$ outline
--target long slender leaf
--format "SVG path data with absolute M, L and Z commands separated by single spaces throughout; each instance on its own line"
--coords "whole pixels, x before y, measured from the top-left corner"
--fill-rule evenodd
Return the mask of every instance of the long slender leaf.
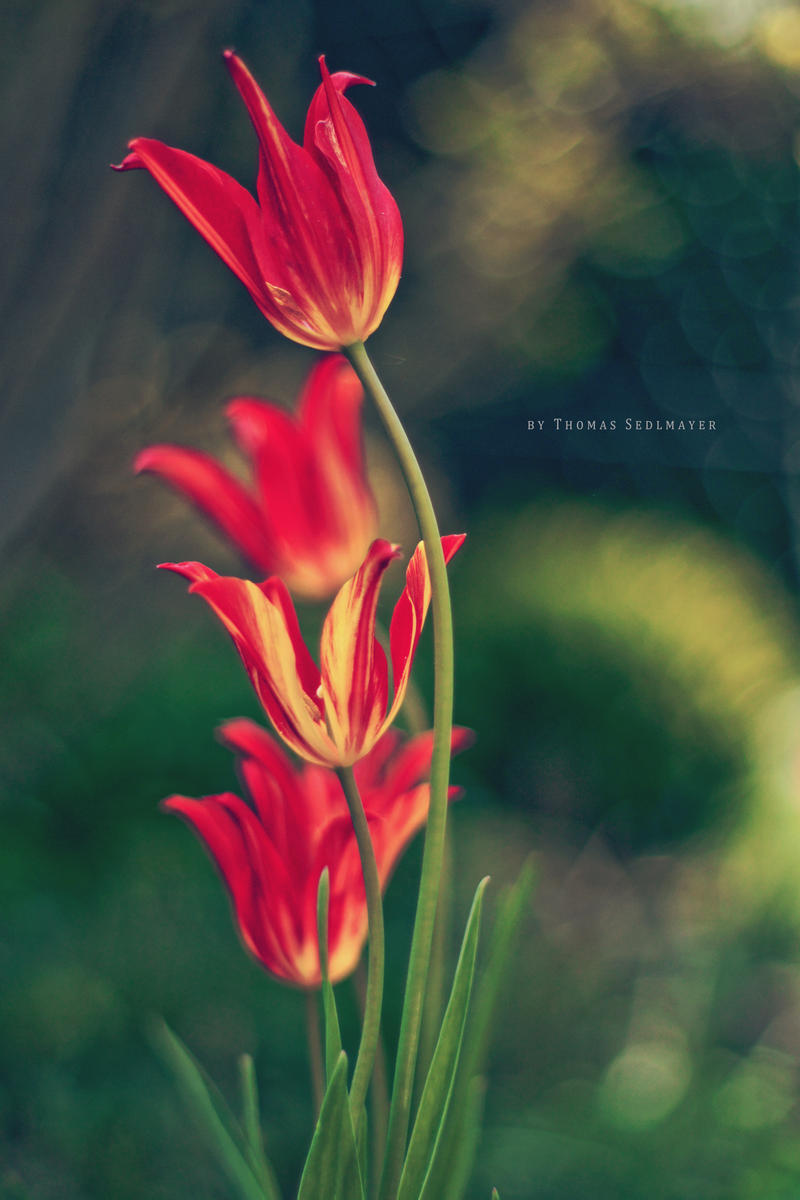
M 496 1188 L 494 1188 L 493 1187 L 491 1200 L 500 1200 L 499 1194 Z
M 478 884 L 467 924 L 450 995 L 411 1135 L 398 1189 L 398 1200 L 419 1200 L 438 1139 L 445 1122 L 453 1087 L 472 987 L 483 896 L 488 878 Z
M 268 1200 L 280 1200 L 279 1190 L 274 1172 L 265 1153 L 260 1119 L 257 1084 L 252 1056 L 245 1054 L 239 1058 L 239 1066 L 243 1111 L 243 1131 L 245 1136 L 249 1162 Z
M 528 860 L 515 883 L 501 895 L 489 944 L 490 948 L 486 965 L 479 978 L 472 1013 L 466 1029 L 449 1116 L 427 1183 L 433 1196 L 442 1196 L 449 1200 L 462 1200 L 467 1184 L 470 1164 L 464 1162 L 470 1143 L 469 1126 L 471 1118 L 468 1106 L 471 1081 L 485 1073 L 491 1032 L 499 1000 L 523 917 L 528 908 L 534 881 L 533 864 Z M 456 1182 L 467 1171 L 461 1191 L 456 1189 Z
M 477 988 L 473 1019 L 467 1032 L 462 1066 L 466 1079 L 484 1073 L 494 1017 L 513 953 L 522 919 L 529 906 L 535 878 L 535 874 L 532 860 L 528 858 L 514 884 L 502 895 L 498 906 L 491 938 L 488 959 Z
M 300 1183 L 298 1200 L 364 1200 L 364 1190 L 361 1178 L 346 1083 L 347 1071 L 347 1056 L 341 1052 L 327 1088 Z
M 243 1135 L 231 1113 L 218 1094 L 214 1094 L 199 1065 L 182 1042 L 163 1021 L 159 1021 L 151 1028 L 151 1039 L 155 1048 L 176 1077 L 187 1102 L 210 1137 L 221 1165 L 231 1181 L 245 1200 L 265 1200 L 265 1193 L 247 1160 Z
M 365 1182 L 368 1178 L 368 1118 L 366 1109 L 362 1109 L 360 1118 L 358 1131 L 356 1137 L 358 1161 L 361 1180 Z
M 328 937 L 329 883 L 329 872 L 326 866 L 321 873 L 318 887 L 317 908 L 317 925 L 320 963 L 322 978 L 322 994 L 324 1021 L 326 1083 L 329 1084 L 342 1050 L 340 1027 L 333 989 L 329 977 Z
M 461 1200 L 466 1190 L 474 1166 L 481 1131 L 486 1087 L 485 1078 L 473 1077 L 468 1084 L 466 1097 L 462 1102 L 463 1113 L 460 1125 L 461 1134 L 454 1153 L 449 1156 L 449 1172 L 443 1182 L 439 1184 L 440 1172 L 431 1170 L 426 1181 L 426 1190 L 433 1195 L 441 1195 L 441 1200 Z M 441 1192 L 434 1191 L 441 1187 Z
M 461 1138 L 453 1154 L 449 1143 L 445 1146 L 440 1142 L 435 1161 L 425 1180 L 426 1194 L 435 1195 L 443 1200 L 461 1200 L 465 1193 L 473 1170 L 481 1133 L 487 1081 L 481 1077 L 473 1077 L 469 1083 L 466 1097 L 461 1099 L 460 1120 Z M 446 1153 L 448 1171 L 446 1175 L 441 1169 L 441 1162 Z M 451 1119 L 448 1123 L 448 1133 L 451 1124 L 454 1102 L 451 1106 Z

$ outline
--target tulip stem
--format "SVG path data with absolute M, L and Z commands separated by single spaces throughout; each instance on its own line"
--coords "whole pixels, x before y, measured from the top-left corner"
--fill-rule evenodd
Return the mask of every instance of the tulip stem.
M 361 1037 L 350 1089 L 350 1103 L 354 1129 L 358 1130 L 379 1043 L 384 971 L 384 931 L 381 889 L 374 849 L 367 819 L 352 767 L 340 767 L 337 771 L 347 802 L 359 851 L 366 894 L 369 937 L 369 952 L 366 992 Z
M 431 766 L 429 808 L 418 897 L 400 1029 L 390 1111 L 386 1154 L 380 1193 L 381 1200 L 390 1200 L 396 1193 L 406 1146 L 420 1033 L 441 879 L 445 839 L 451 748 L 454 666 L 452 619 L 447 572 L 437 520 L 425 480 L 410 441 L 362 343 L 356 343 L 343 350 L 376 407 L 399 460 L 421 532 L 431 580 L 431 603 L 434 631 L 434 741 Z

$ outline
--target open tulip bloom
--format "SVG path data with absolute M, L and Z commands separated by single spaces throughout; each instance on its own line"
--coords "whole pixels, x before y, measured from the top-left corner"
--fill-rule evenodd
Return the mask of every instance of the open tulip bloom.
M 330 73 L 320 57 L 322 81 L 308 109 L 302 147 L 289 138 L 250 72 L 233 52 L 225 51 L 224 60 L 250 115 L 259 142 L 258 200 L 226 173 L 197 157 L 149 138 L 135 138 L 118 170 L 146 169 L 243 283 L 266 318 L 288 338 L 317 349 L 335 349 L 363 341 L 377 328 L 396 290 L 401 271 L 403 242 L 402 222 L 395 201 L 378 176 L 363 121 L 343 93 L 351 84 L 372 82 L 349 72 Z
M 184 817 L 206 844 L 229 891 L 241 936 L 248 950 L 274 976 L 304 988 L 317 988 L 321 982 L 317 924 L 318 883 L 325 866 L 330 872 L 328 935 L 329 977 L 333 984 L 350 974 L 358 962 L 367 934 L 367 907 L 359 855 L 344 794 L 335 772 L 308 763 L 297 769 L 269 734 L 253 722 L 242 718 L 223 725 L 220 739 L 236 754 L 240 778 L 253 807 L 231 792 L 197 799 L 174 795 L 163 802 L 163 807 Z M 375 852 L 381 887 L 385 886 L 400 854 L 426 820 L 430 792 L 425 780 L 431 765 L 432 733 L 428 732 L 406 741 L 396 730 L 389 730 L 355 768 L 355 777 L 363 800 Z M 456 728 L 451 742 L 454 753 L 470 743 L 470 731 Z M 450 800 L 458 794 L 458 788 L 450 788 Z
M 324 621 L 321 640 L 320 667 L 316 666 L 302 638 L 295 610 L 285 584 L 275 576 L 259 584 L 233 577 L 223 577 L 197 562 L 162 564 L 192 581 L 190 591 L 203 597 L 226 627 L 241 657 L 259 699 L 278 734 L 302 759 L 329 767 L 350 766 L 366 755 L 391 725 L 402 704 L 407 688 L 413 659 L 430 601 L 430 580 L 424 546 L 420 542 L 408 564 L 405 587 L 395 607 L 389 630 L 394 693 L 389 704 L 388 667 L 385 652 L 375 636 L 376 607 L 383 574 L 401 550 L 383 539 L 374 540 L 359 571 L 339 591 Z M 442 537 L 442 548 L 447 562 L 463 543 L 465 534 Z
M 314 600 L 330 594 L 351 576 L 361 562 L 376 531 L 376 508 L 365 474 L 360 421 L 363 389 L 352 369 L 343 357 L 328 355 L 312 370 L 302 395 L 296 420 L 275 405 L 251 398 L 236 398 L 225 409 L 236 441 L 253 464 L 254 487 L 244 485 L 210 454 L 174 445 L 154 445 L 139 453 L 133 469 L 154 473 L 196 505 L 259 572 L 278 574 L 294 593 Z

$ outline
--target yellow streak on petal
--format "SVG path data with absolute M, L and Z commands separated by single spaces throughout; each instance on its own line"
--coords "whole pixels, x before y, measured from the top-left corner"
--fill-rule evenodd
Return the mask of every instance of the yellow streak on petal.
M 246 580 L 245 585 L 250 603 L 257 636 L 256 643 L 252 648 L 263 664 L 266 677 L 277 698 L 302 737 L 320 757 L 323 763 L 329 763 L 337 757 L 314 699 L 307 694 L 302 685 L 297 672 L 295 653 L 282 610 L 270 601 L 254 583 Z

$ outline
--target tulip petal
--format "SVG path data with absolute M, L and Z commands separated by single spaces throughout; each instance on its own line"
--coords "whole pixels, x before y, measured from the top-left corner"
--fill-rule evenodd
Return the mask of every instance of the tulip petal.
M 192 561 L 177 563 L 158 563 L 158 570 L 168 570 L 187 579 L 193 584 L 200 581 L 220 578 L 216 572 L 200 563 Z
M 407 792 L 396 795 L 394 804 L 383 815 L 382 821 L 371 826 L 381 888 L 386 887 L 392 871 L 401 854 L 414 835 L 422 828 L 427 819 L 430 797 L 429 784 L 423 784 Z
M 414 656 L 430 602 L 431 592 L 430 578 L 424 544 L 420 541 L 410 560 L 406 572 L 406 585 L 395 607 L 390 625 L 390 649 L 392 662 L 394 686 L 394 701 L 384 724 L 384 729 L 393 721 L 402 703 L 408 683 Z M 443 536 L 441 540 L 445 563 L 449 562 L 465 540 L 466 534 Z
M 279 745 L 261 726 L 245 717 L 224 723 L 217 732 L 220 741 L 237 755 L 237 763 L 243 783 L 265 830 L 283 859 L 296 871 L 306 867 L 305 846 L 301 844 L 299 860 L 297 841 L 291 834 L 296 823 L 294 813 L 299 816 L 304 806 L 304 792 L 286 755 Z
M 337 483 L 350 494 L 357 492 L 366 497 L 371 507 L 371 496 L 366 486 L 361 417 L 364 389 L 346 358 L 337 355 L 323 357 L 311 374 L 299 402 L 299 424 L 305 438 L 313 449 L 314 468 L 322 474 L 328 490 L 335 489 Z M 344 505 L 333 506 L 339 514 Z
M 322 295 L 341 321 L 344 314 L 337 292 L 341 290 L 342 280 L 331 280 L 340 287 L 319 290 L 318 281 L 330 280 L 331 266 L 339 256 L 331 251 L 341 239 L 342 233 L 335 223 L 336 207 L 328 180 L 312 157 L 289 137 L 254 78 L 241 60 L 232 51 L 225 51 L 224 58 L 230 74 L 248 110 L 260 147 L 260 165 L 257 186 L 265 242 L 272 241 L 281 248 L 284 271 L 281 287 L 286 290 L 287 297 L 274 296 L 279 305 L 292 298 L 298 309 L 294 317 L 299 324 L 310 328 L 315 314 L 324 320 L 332 314 L 321 312 L 319 301 Z
M 274 874 L 263 872 L 264 858 L 260 852 L 257 856 L 258 870 L 254 870 L 252 855 L 254 843 L 252 829 L 249 836 L 241 820 L 241 810 L 246 808 L 236 795 L 228 793 L 196 800 L 181 796 L 173 796 L 162 802 L 162 808 L 182 816 L 198 833 L 216 864 L 231 897 L 237 922 L 246 947 L 274 973 L 291 979 L 292 962 L 279 931 L 284 919 L 265 921 L 267 912 L 273 918 L 288 907 L 287 876 L 278 860 L 273 859 Z
M 291 548 L 299 544 L 309 558 L 309 544 L 313 545 L 313 512 L 308 493 L 312 475 L 308 439 L 303 437 L 297 425 L 287 413 L 275 406 L 253 398 L 241 397 L 233 400 L 226 406 L 226 414 L 237 442 L 253 460 L 257 483 L 264 519 L 281 560 L 291 560 Z
M 336 192 L 355 229 L 355 244 L 361 254 L 363 317 L 368 321 L 370 332 L 377 326 L 396 290 L 402 266 L 403 238 L 402 220 L 394 199 L 377 174 L 367 133 L 359 114 L 342 93 L 352 83 L 371 83 L 362 77 L 341 73 L 331 76 L 322 56 L 319 61 L 323 82 L 312 100 L 306 122 L 305 145 L 324 165 L 335 181 Z
M 257 569 L 270 570 L 276 561 L 276 550 L 257 504 L 242 484 L 211 456 L 195 450 L 172 445 L 161 444 L 148 447 L 137 455 L 134 464 L 134 471 L 154 473 L 184 496 L 214 522 L 222 532 Z
M 310 470 L 305 503 L 311 515 L 310 526 L 319 559 L 328 578 L 338 575 L 347 579 L 356 570 L 377 527 L 377 510 L 367 479 L 364 457 L 361 415 L 364 390 L 350 364 L 342 356 L 326 356 L 315 368 L 300 399 L 299 422 L 302 438 L 310 451 Z
M 367 937 L 366 900 L 359 852 L 341 785 L 334 772 L 311 764 L 297 769 L 264 729 L 244 718 L 224 724 L 219 737 L 236 753 L 239 766 L 247 766 L 248 789 L 256 800 L 256 812 L 232 792 L 198 799 L 172 795 L 161 807 L 184 818 L 196 831 L 215 862 L 230 895 L 237 924 L 247 949 L 275 976 L 303 988 L 318 987 L 321 982 L 317 938 L 317 891 L 320 874 L 327 867 L 330 879 L 329 934 L 330 977 L 336 983 L 355 968 Z M 391 729 L 367 761 L 359 763 L 365 812 L 383 886 L 405 845 L 424 822 L 429 804 L 429 786 L 423 782 L 400 792 L 395 785 L 427 768 L 430 734 L 410 741 L 405 754 L 400 733 Z M 382 778 L 375 786 L 365 784 L 364 766 Z M 200 564 L 180 564 L 188 575 L 203 576 Z M 449 790 L 451 800 L 459 789 Z
M 382 539 L 375 539 L 361 568 L 339 591 L 325 619 L 321 640 L 321 691 L 332 739 L 342 754 L 340 765 L 355 762 L 365 750 L 365 744 L 374 741 L 386 710 L 388 680 L 386 657 L 374 634 L 376 606 L 383 573 L 400 552 L 398 547 Z
M 197 157 L 153 139 L 137 138 L 130 143 L 131 152 L 116 169 L 125 170 L 145 168 L 227 265 L 245 285 L 257 301 L 263 295 L 262 272 L 253 247 L 254 239 L 261 240 L 259 209 L 253 197 L 229 175 Z
M 367 753 L 354 766 L 355 779 L 362 796 L 368 792 L 377 791 L 383 787 L 387 768 L 402 739 L 402 735 L 397 728 L 389 728 L 379 739 Z
M 268 580 L 260 587 L 247 581 L 231 578 L 221 578 L 193 585 L 192 589 L 203 597 L 220 618 L 230 634 L 247 670 L 257 694 L 276 730 L 289 746 L 302 756 L 324 764 L 330 761 L 332 748 L 326 730 L 323 710 L 316 693 L 319 686 L 319 674 L 300 636 L 297 619 L 284 585 L 277 579 Z
M 327 733 L 322 704 L 317 694 L 320 684 L 320 674 L 303 642 L 294 608 L 285 585 L 278 578 L 270 578 L 260 585 L 236 578 L 220 576 L 198 562 L 161 565 L 190 579 L 190 591 L 203 597 L 222 622 L 233 640 L 257 694 L 276 730 L 286 743 L 305 759 L 325 765 L 337 762 L 337 753 Z
M 429 775 L 433 746 L 434 735 L 432 729 L 410 739 L 390 759 L 382 788 L 386 795 L 395 795 L 405 793 L 423 781 Z M 474 741 L 474 734 L 472 730 L 457 726 L 452 729 L 451 742 L 451 755 L 456 755 L 469 747 Z

